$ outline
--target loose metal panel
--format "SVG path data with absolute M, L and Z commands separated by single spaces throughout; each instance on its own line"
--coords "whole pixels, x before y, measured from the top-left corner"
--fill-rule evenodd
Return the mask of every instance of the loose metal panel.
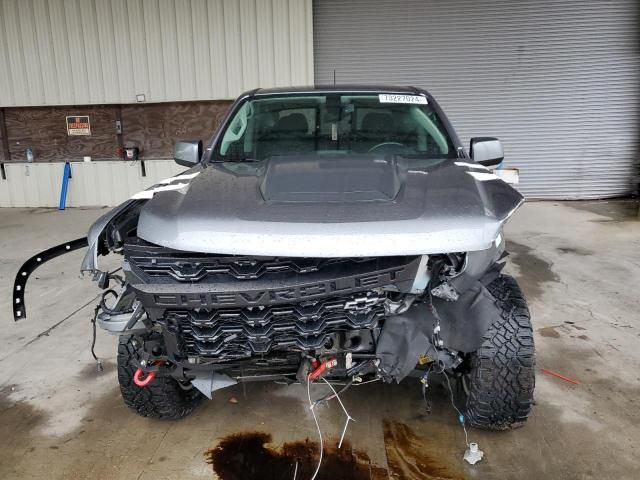
M 146 102 L 232 99 L 244 90 L 260 87 L 313 83 L 311 0 L 0 0 L 0 107 L 23 106 L 135 103 L 137 94 L 144 94 Z
M 332 83 L 335 69 L 337 82 L 408 84 L 426 88 L 439 100 L 466 145 L 472 136 L 498 136 L 505 144 L 506 166 L 520 168 L 520 189 L 528 198 L 593 198 L 623 195 L 631 192 L 637 173 L 640 76 L 638 1 L 632 0 L 590 1 L 574 0 L 506 1 L 424 0 L 314 0 L 314 46 L 316 83 Z

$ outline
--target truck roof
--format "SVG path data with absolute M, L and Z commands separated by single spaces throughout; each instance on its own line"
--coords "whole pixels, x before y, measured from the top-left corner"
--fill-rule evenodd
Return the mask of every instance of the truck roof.
M 254 95 L 289 94 L 293 94 L 329 92 L 359 92 L 391 93 L 410 94 L 412 95 L 425 93 L 424 91 L 412 86 L 367 85 L 355 84 L 338 84 L 334 85 L 323 85 L 301 86 L 288 87 L 266 88 L 261 88 L 250 92 Z

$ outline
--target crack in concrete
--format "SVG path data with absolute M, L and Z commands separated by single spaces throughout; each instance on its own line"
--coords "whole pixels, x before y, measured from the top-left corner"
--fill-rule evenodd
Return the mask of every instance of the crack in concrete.
M 99 294 L 90 300 L 67 315 L 62 319 L 50 327 L 36 335 L 36 336 L 21 346 L 16 350 L 10 353 L 5 356 L 0 358 L 0 362 L 1 362 L 21 351 L 41 338 L 48 335 L 58 327 L 78 313 L 85 308 L 94 302 L 99 298 L 101 294 Z

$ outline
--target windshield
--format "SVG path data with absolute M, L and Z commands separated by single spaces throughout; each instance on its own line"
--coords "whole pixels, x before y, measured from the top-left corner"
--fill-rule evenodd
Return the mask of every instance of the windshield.
M 230 120 L 214 152 L 213 161 L 254 161 L 276 156 L 339 154 L 385 154 L 434 158 L 454 158 L 456 153 L 446 130 L 425 97 L 420 95 L 329 93 L 320 94 L 256 97 L 245 102 Z

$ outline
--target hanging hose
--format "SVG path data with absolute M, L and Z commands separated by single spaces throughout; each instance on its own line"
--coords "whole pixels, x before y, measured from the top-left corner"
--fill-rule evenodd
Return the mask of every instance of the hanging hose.
M 96 356 L 95 349 L 97 333 L 96 324 L 98 315 L 100 310 L 102 310 L 110 314 L 115 314 L 119 313 L 115 311 L 106 306 L 105 300 L 107 295 L 112 294 L 117 301 L 118 295 L 116 291 L 110 289 L 103 292 L 99 302 L 94 309 L 94 313 L 91 320 L 92 326 L 92 334 L 91 353 L 93 357 L 97 364 L 97 368 L 99 372 L 103 371 L 103 366 L 101 360 Z
M 113 295 L 117 302 L 118 295 L 116 291 L 112 289 L 109 289 L 103 292 L 100 300 L 99 307 L 101 309 L 106 313 L 113 315 L 124 313 L 107 307 L 106 303 L 106 299 L 107 295 Z
M 95 353 L 96 335 L 96 322 L 99 311 L 101 307 L 100 305 L 97 305 L 94 310 L 94 314 L 91 321 L 92 325 L 92 334 L 91 353 L 93 357 L 97 364 L 97 368 L 99 372 L 103 371 L 103 367 L 102 363 Z

